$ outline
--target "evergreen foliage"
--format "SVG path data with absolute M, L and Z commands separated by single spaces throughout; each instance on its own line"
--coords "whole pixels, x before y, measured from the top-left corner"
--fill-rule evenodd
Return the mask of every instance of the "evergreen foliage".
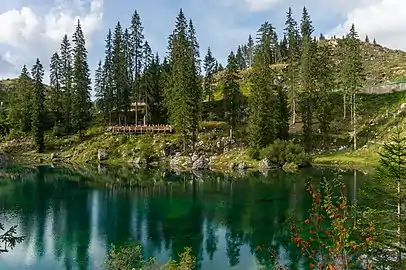
M 37 151 L 40 153 L 44 152 L 45 148 L 44 135 L 45 125 L 44 120 L 45 122 L 45 111 L 44 106 L 45 98 L 43 81 L 44 71 L 43 67 L 38 58 L 36 62 L 32 69 L 32 74 L 34 82 L 34 101 L 32 113 L 32 129 L 34 140 L 36 147 Z
M 90 109 L 91 105 L 90 100 L 90 84 L 91 84 L 89 67 L 87 60 L 87 50 L 85 44 L 85 40 L 81 26 L 80 21 L 78 21 L 75 32 L 73 36 L 73 41 L 74 45 L 73 52 L 73 62 L 72 107 L 72 126 L 74 131 L 78 133 L 80 137 L 83 137 L 84 133 L 90 122 Z
M 209 47 L 206 55 L 204 59 L 203 67 L 205 72 L 204 83 L 204 95 L 208 97 L 209 102 L 213 101 L 213 89 L 212 85 L 214 82 L 214 73 L 216 72 L 215 67 L 216 61 L 212 54 L 210 47 Z
M 72 130 L 72 97 L 73 93 L 72 86 L 73 81 L 72 80 L 73 72 L 72 51 L 71 44 L 66 34 L 63 38 L 60 48 L 61 68 L 61 87 L 63 94 L 63 100 L 62 109 L 64 117 L 64 121 L 63 125 L 66 133 L 70 133 Z
M 61 89 L 62 73 L 62 64 L 59 56 L 56 52 L 51 56 L 50 73 L 50 83 L 51 89 L 49 106 L 52 122 L 55 128 L 62 124 L 63 118 L 62 105 L 62 93 Z
M 225 118 L 227 119 L 230 126 L 230 138 L 233 138 L 233 133 L 236 128 L 238 117 L 238 112 L 241 101 L 241 92 L 240 94 L 238 79 L 239 81 L 238 72 L 238 67 L 237 60 L 233 52 L 231 52 L 228 57 L 228 62 L 227 66 L 223 80 L 223 97 Z

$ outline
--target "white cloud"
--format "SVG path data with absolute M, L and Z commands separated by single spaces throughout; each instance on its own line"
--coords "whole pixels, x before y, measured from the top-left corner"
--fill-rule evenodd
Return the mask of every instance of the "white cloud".
M 45 14 L 37 12 L 31 7 L 25 6 L 19 9 L 10 10 L 0 14 L 0 44 L 3 48 L 7 47 L 7 50 L 0 51 L 0 56 L 12 64 L 20 67 L 24 64 L 28 64 L 34 62 L 35 58 L 40 57 L 45 67 L 47 66 L 46 62 L 52 53 L 57 50 L 64 34 L 68 34 L 70 38 L 74 31 L 79 18 L 87 41 L 87 46 L 90 46 L 90 39 L 93 33 L 101 28 L 103 13 L 103 0 L 55 0 L 54 5 L 47 10 Z
M 248 7 L 250 11 L 262 11 L 267 10 L 271 8 L 280 1 L 278 0 L 244 0 L 245 3 Z
M 347 13 L 345 22 L 339 25 L 334 29 L 330 31 L 330 35 L 336 34 L 338 36 L 348 32 L 352 23 L 354 23 L 361 39 L 367 34 L 371 38 L 375 37 L 378 43 L 394 49 L 402 49 L 406 50 L 406 18 L 405 14 L 406 6 L 406 1 L 402 0 L 378 0 L 376 1 L 372 1 L 369 5 L 353 9 Z

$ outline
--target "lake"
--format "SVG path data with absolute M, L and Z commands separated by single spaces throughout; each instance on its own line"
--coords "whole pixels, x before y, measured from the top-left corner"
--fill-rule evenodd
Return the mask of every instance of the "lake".
M 312 200 L 305 191 L 305 179 L 311 177 L 317 181 L 325 177 L 330 180 L 340 174 L 347 187 L 346 192 L 351 202 L 357 198 L 355 190 L 372 176 L 361 172 L 325 168 L 303 170 L 296 174 L 288 174 L 283 172 L 251 173 L 244 175 L 230 176 L 218 173 L 190 173 L 178 174 L 157 170 L 99 168 L 94 170 L 74 170 L 46 167 L 31 168 L 11 167 L 0 171 L 0 203 L 1 221 L 7 225 L 18 224 L 19 233 L 27 237 L 25 241 L 10 252 L 0 255 L 0 270 L 15 269 L 100 269 L 111 244 L 122 245 L 141 242 L 147 256 L 153 256 L 163 262 L 183 251 L 184 247 L 191 247 L 193 255 L 197 257 L 197 269 L 258 269 L 260 265 L 272 268 L 273 260 L 265 249 L 270 248 L 279 251 L 281 264 L 290 264 L 291 269 L 300 268 L 303 263 L 299 258 L 299 251 L 291 244 L 288 226 L 285 221 L 291 211 L 300 218 L 306 216 Z

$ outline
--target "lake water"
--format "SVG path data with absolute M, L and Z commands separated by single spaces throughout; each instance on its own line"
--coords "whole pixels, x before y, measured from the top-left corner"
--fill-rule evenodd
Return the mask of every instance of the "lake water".
M 305 179 L 310 176 L 317 180 L 326 177 L 331 179 L 339 173 L 347 185 L 347 194 L 351 201 L 355 199 L 355 190 L 372 176 L 360 172 L 325 169 L 309 169 L 293 175 L 280 172 L 273 172 L 266 175 L 256 173 L 233 177 L 215 173 L 205 174 L 175 174 L 156 170 L 102 169 L 91 171 L 75 171 L 46 167 L 32 168 L 12 167 L 0 171 L 0 203 L 1 221 L 7 225 L 18 224 L 19 232 L 27 237 L 25 241 L 10 252 L 0 255 L 0 270 L 15 269 L 100 269 L 111 244 L 122 245 L 141 242 L 147 255 L 156 257 L 160 261 L 165 261 L 172 256 L 181 253 L 186 246 L 191 247 L 199 269 L 258 269 L 261 264 L 271 269 L 273 260 L 265 250 L 269 247 L 281 253 L 280 263 L 290 263 L 292 269 L 300 268 L 299 253 L 290 241 L 288 226 L 284 223 L 291 210 L 299 217 L 305 217 L 312 201 L 305 191 Z

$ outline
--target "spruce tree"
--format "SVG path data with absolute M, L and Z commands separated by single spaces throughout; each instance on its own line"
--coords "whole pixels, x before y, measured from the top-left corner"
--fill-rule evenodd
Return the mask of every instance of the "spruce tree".
M 276 138 L 282 140 L 288 140 L 289 136 L 289 119 L 288 98 L 286 92 L 286 90 L 280 85 L 278 85 L 276 90 L 277 100 L 277 105 L 275 109 L 276 113 L 275 125 L 276 133 Z
M 90 106 L 91 108 L 90 95 L 91 86 L 90 73 L 87 58 L 87 51 L 85 43 L 85 40 L 81 26 L 79 19 L 73 37 L 74 46 L 73 51 L 73 62 L 72 107 L 72 122 L 73 130 L 79 133 L 79 137 L 83 137 L 84 133 L 90 122 Z
M 72 107 L 72 77 L 73 73 L 72 66 L 72 51 L 70 42 L 66 34 L 63 38 L 60 48 L 61 68 L 61 88 L 63 95 L 63 101 L 62 108 L 64 119 L 63 125 L 66 133 L 70 133 L 72 130 L 72 112 L 73 114 Z
M 109 29 L 105 42 L 106 42 L 105 49 L 105 56 L 103 65 L 102 80 L 102 95 L 100 98 L 102 101 L 102 108 L 105 119 L 108 119 L 110 125 L 112 120 L 112 115 L 114 107 L 114 92 L 113 67 L 112 63 L 113 57 L 113 53 L 112 36 L 111 29 Z
M 192 50 L 194 59 L 195 59 L 195 65 L 196 73 L 199 74 L 200 74 L 201 70 L 200 64 L 201 64 L 200 58 L 199 45 L 197 39 L 196 32 L 192 21 L 190 18 L 188 26 L 187 35 L 189 41 L 191 45 Z
M 17 127 L 20 131 L 24 132 L 28 132 L 31 130 L 32 112 L 32 95 L 32 83 L 27 69 L 25 65 L 24 65 L 18 79 L 17 85 L 17 89 L 10 94 L 10 101 L 9 118 L 12 126 Z
M 136 104 L 136 117 L 135 121 L 138 125 L 138 110 L 137 103 L 139 102 L 141 89 L 140 82 L 142 70 L 142 61 L 143 47 L 144 41 L 143 28 L 140 17 L 137 11 L 135 10 L 132 17 L 131 22 L 130 30 L 131 42 L 132 60 L 133 68 L 132 85 L 133 91 L 133 100 Z
M 370 42 L 369 39 L 368 35 L 366 35 L 365 38 L 365 42 L 368 43 Z
M 254 56 L 251 93 L 249 101 L 249 119 L 248 123 L 249 127 L 249 142 L 250 146 L 253 151 L 252 154 L 256 154 L 261 149 L 274 141 L 276 137 L 275 123 L 276 113 L 276 97 L 275 93 L 276 87 L 274 83 L 275 74 L 274 73 L 270 66 L 272 62 L 272 35 L 273 27 L 266 21 L 257 32 L 257 44 Z
M 101 59 L 98 64 L 98 66 L 95 72 L 94 90 L 96 98 L 97 103 L 97 107 L 101 110 L 99 111 L 104 111 L 105 104 L 104 103 L 104 98 L 103 79 L 103 71 Z
M 317 45 L 311 36 L 314 31 L 311 20 L 306 8 L 304 6 L 303 10 L 301 24 L 301 32 L 302 46 L 300 62 L 300 83 L 301 89 L 299 99 L 299 108 L 303 124 L 303 138 L 305 149 L 310 152 L 312 145 L 312 141 L 313 131 L 312 127 L 313 121 L 313 116 L 315 108 L 314 100 L 315 96 L 315 87 L 314 83 L 316 74 L 316 61 L 315 61 Z
M 356 120 L 356 109 L 357 111 L 356 102 L 356 95 L 365 82 L 365 76 L 359 39 L 353 23 L 351 28 L 345 39 L 345 46 L 346 52 L 344 56 L 342 70 L 342 85 L 344 90 L 346 94 L 350 96 L 351 104 L 351 121 L 353 128 L 353 137 L 354 149 L 358 148 L 357 147 L 356 128 L 357 125 Z
M 224 68 L 222 64 L 221 63 L 219 64 L 218 65 L 217 71 L 221 72 L 222 70 L 223 72 Z
M 62 70 L 63 66 L 60 58 L 58 53 L 55 52 L 51 57 L 50 72 L 50 85 L 52 90 L 50 94 L 50 108 L 52 119 L 53 124 L 55 127 L 61 125 L 63 120 L 63 114 L 62 107 L 63 109 L 62 96 L 62 90 L 61 86 L 62 76 Z
M 181 9 L 176 20 L 175 28 L 169 39 L 169 50 L 170 48 L 169 60 L 171 64 L 170 79 L 165 95 L 165 102 L 171 122 L 174 126 L 176 131 L 180 133 L 183 139 L 185 150 L 187 140 L 191 138 L 193 146 L 196 139 L 196 134 L 200 116 L 201 88 L 199 84 L 197 63 L 196 56 L 196 37 L 192 34 L 194 29 L 190 29 L 192 24 L 187 22 L 184 14 Z
M 151 119 L 151 122 L 155 124 L 161 124 L 165 123 L 166 119 L 166 111 L 164 107 L 164 92 L 163 94 L 164 84 L 163 79 L 164 73 L 164 65 L 161 66 L 159 56 L 160 55 L 156 54 L 151 63 L 148 69 L 148 78 L 150 79 L 150 83 L 148 84 L 150 88 L 149 93 L 149 103 Z
M 45 113 L 44 104 L 45 100 L 44 87 L 43 81 L 44 71 L 43 67 L 38 58 L 37 57 L 36 63 L 32 69 L 32 74 L 34 82 L 34 96 L 35 96 L 33 104 L 32 123 L 32 128 L 35 145 L 38 152 L 41 153 L 45 150 L 44 134 L 45 126 Z
M 316 57 L 317 61 L 316 82 L 316 98 L 315 107 L 316 118 L 318 119 L 320 132 L 322 135 L 326 135 L 328 133 L 330 125 L 333 119 L 333 113 L 332 92 L 335 88 L 335 73 L 336 67 L 333 58 L 333 51 L 331 46 L 329 42 L 323 41 L 319 41 L 318 45 L 319 44 Z
M 241 92 L 240 94 L 238 79 L 239 81 L 238 73 L 238 69 L 237 60 L 233 52 L 231 52 L 228 57 L 228 61 L 224 77 L 223 78 L 223 97 L 225 117 L 229 123 L 230 129 L 230 138 L 233 138 L 233 135 L 236 128 L 238 117 L 238 111 L 240 106 L 241 100 Z
M 245 69 L 245 62 L 246 62 L 244 58 L 243 52 L 240 45 L 239 47 L 238 45 L 238 48 L 236 54 L 236 58 L 238 69 L 241 70 Z
M 212 85 L 214 82 L 214 78 L 213 78 L 215 71 L 215 65 L 216 61 L 211 52 L 210 46 L 204 59 L 203 66 L 205 72 L 204 83 L 204 95 L 208 97 L 209 102 L 213 101 L 213 90 Z
M 126 120 L 126 114 L 128 110 L 129 103 L 128 97 L 125 92 L 126 86 L 126 70 L 124 50 L 124 45 L 123 34 L 120 22 L 117 22 L 114 32 L 113 40 L 112 61 L 113 80 L 115 101 L 115 107 L 118 114 L 118 121 L 120 125 L 122 123 L 122 119 Z
M 251 67 L 253 63 L 254 46 L 255 45 L 251 35 L 249 35 L 248 40 L 247 46 L 248 56 L 248 67 Z
M 295 124 L 296 122 L 297 98 L 297 94 L 299 75 L 299 71 L 300 53 L 299 46 L 300 40 L 299 36 L 297 23 L 293 17 L 293 12 L 291 8 L 288 9 L 285 25 L 285 35 L 287 39 L 288 46 L 287 57 L 288 68 L 287 69 L 287 82 L 289 93 L 289 97 L 291 106 L 292 118 L 292 123 Z

